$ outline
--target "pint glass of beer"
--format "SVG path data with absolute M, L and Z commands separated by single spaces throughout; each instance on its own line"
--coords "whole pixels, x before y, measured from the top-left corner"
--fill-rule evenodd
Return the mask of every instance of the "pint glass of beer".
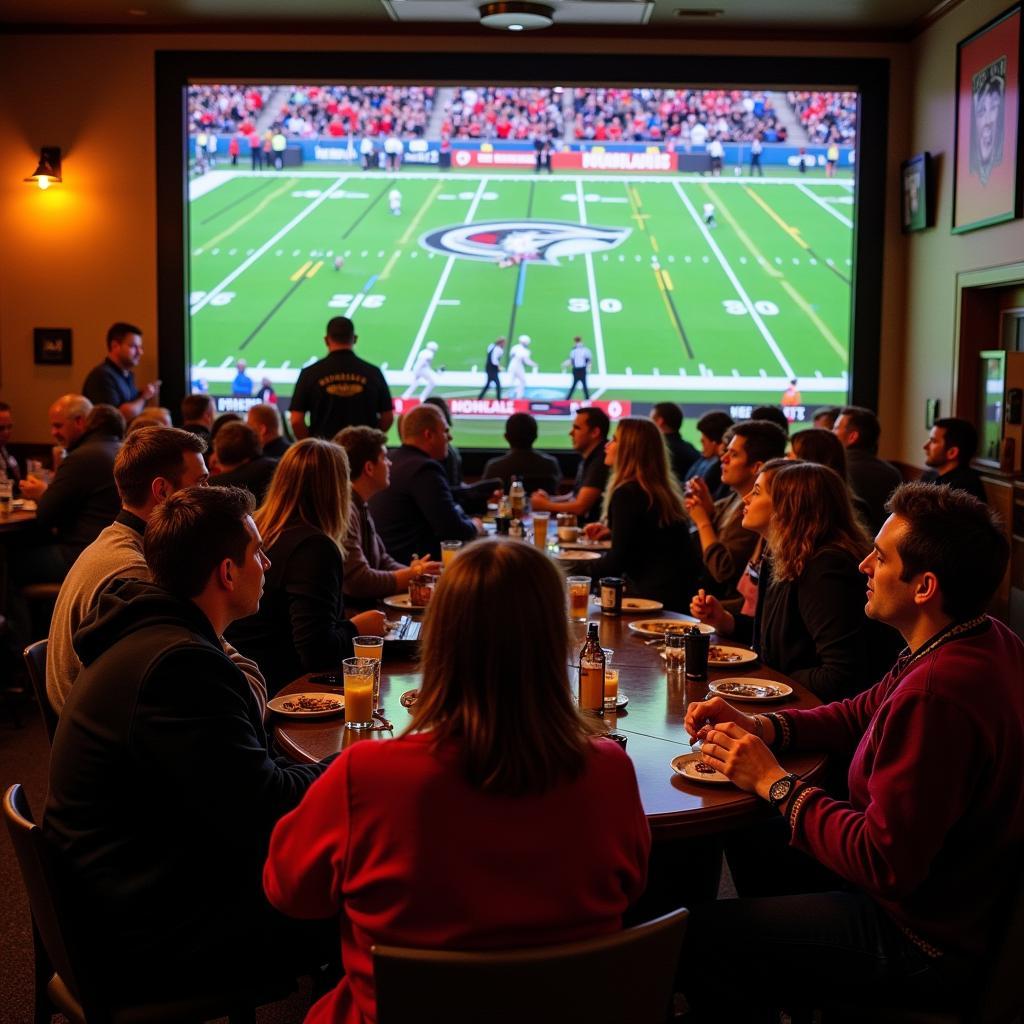
M 570 619 L 574 621 L 583 622 L 587 621 L 591 583 L 590 577 L 582 576 L 570 576 L 567 580 Z
M 548 539 L 548 531 L 550 514 L 546 512 L 533 512 L 533 521 L 534 542 L 536 546 L 542 550 L 546 550 Z
M 368 729 L 373 727 L 373 700 L 375 677 L 379 674 L 380 662 L 371 658 L 352 657 L 343 661 L 343 667 L 345 698 L 345 727 L 349 729 Z
M 447 569 L 459 550 L 463 546 L 462 541 L 456 540 L 450 540 L 448 541 L 442 541 L 440 546 L 441 550 L 442 562 L 443 569 Z
M 363 658 L 375 660 L 378 664 L 378 669 L 375 675 L 375 682 L 373 694 L 373 708 L 381 711 L 380 694 L 380 664 L 382 660 L 383 646 L 383 636 L 355 636 L 353 640 L 354 653 L 357 658 Z

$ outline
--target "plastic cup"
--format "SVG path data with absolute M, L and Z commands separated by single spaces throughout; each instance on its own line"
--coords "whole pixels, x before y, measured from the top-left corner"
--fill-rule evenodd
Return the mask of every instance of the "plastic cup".
M 353 657 L 343 661 L 343 667 L 345 698 L 345 729 L 369 729 L 373 727 L 373 700 L 375 677 L 379 677 L 380 662 L 372 658 Z
M 583 622 L 587 621 L 588 615 L 591 581 L 589 577 L 581 576 L 570 576 L 567 580 L 569 607 L 569 613 L 571 621 Z
M 383 636 L 358 636 L 353 638 L 354 655 L 358 658 L 374 659 L 379 663 L 382 661 L 383 647 Z M 381 673 L 378 667 L 375 677 L 375 682 L 373 696 L 373 709 L 381 710 L 380 695 L 380 683 Z

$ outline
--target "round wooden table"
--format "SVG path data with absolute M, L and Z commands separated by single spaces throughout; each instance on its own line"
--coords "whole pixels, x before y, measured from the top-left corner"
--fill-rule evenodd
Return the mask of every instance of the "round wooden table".
M 612 665 L 620 670 L 619 690 L 630 699 L 625 710 L 605 716 L 609 728 L 627 737 L 626 751 L 634 763 L 641 796 L 655 839 L 676 839 L 713 835 L 747 824 L 772 813 L 763 801 L 730 785 L 697 784 L 673 772 L 670 763 L 675 756 L 691 749 L 682 723 L 686 704 L 705 695 L 705 685 L 670 684 L 658 649 L 628 629 L 629 622 L 646 617 L 686 618 L 669 612 L 604 617 L 593 603 L 590 618 L 600 622 L 601 645 L 614 650 Z M 282 752 L 299 762 L 316 762 L 354 741 L 388 739 L 394 734 L 376 730 L 365 735 L 344 728 L 340 716 L 303 722 L 275 715 L 274 734 Z M 400 695 L 419 686 L 418 666 L 413 660 L 389 658 L 386 644 L 381 686 L 381 704 L 397 735 L 409 722 L 410 712 L 400 704 Z M 811 692 L 783 675 L 757 665 L 711 670 L 710 680 L 752 675 L 786 682 L 795 690 L 790 698 L 769 703 L 737 702 L 747 711 L 815 707 L 821 703 Z M 780 759 L 785 769 L 804 776 L 817 774 L 825 763 L 821 754 L 785 755 Z M 282 689 L 282 694 L 332 689 L 305 676 Z M 576 651 L 584 644 L 585 623 L 573 623 L 572 634 Z M 570 681 L 575 688 L 576 672 L 570 667 Z
M 8 516 L 0 517 L 0 534 L 21 533 L 33 527 L 36 523 L 36 513 L 34 505 L 30 511 L 20 508 L 12 509 Z

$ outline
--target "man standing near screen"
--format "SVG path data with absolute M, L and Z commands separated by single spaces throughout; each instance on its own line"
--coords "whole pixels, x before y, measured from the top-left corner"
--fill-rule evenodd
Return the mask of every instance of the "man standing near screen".
M 304 368 L 299 375 L 291 402 L 289 415 L 292 428 L 297 440 L 313 435 L 329 439 L 346 426 L 368 426 L 388 431 L 394 419 L 390 390 L 380 369 L 356 356 L 353 349 L 358 339 L 352 320 L 339 315 L 328 322 L 324 340 L 329 351 L 326 357 Z
M 493 383 L 496 393 L 496 399 L 501 400 L 502 395 L 500 375 L 501 362 L 503 355 L 506 338 L 500 336 L 495 342 L 488 346 L 485 359 L 485 367 L 486 379 L 478 398 L 483 399 Z
M 592 361 L 592 355 L 589 349 L 583 345 L 581 336 L 575 336 L 573 340 L 573 346 L 563 366 L 572 369 L 572 384 L 566 397 L 567 401 L 572 398 L 578 384 L 582 385 L 585 400 L 589 400 L 590 396 L 587 381 L 587 374 Z
M 102 363 L 92 369 L 84 381 L 82 394 L 94 404 L 107 404 L 119 409 L 127 422 L 140 414 L 147 402 L 159 394 L 160 381 L 149 382 L 140 390 L 136 385 L 133 371 L 141 359 L 143 353 L 142 330 L 127 322 L 116 322 L 108 329 L 106 341 L 107 357 Z

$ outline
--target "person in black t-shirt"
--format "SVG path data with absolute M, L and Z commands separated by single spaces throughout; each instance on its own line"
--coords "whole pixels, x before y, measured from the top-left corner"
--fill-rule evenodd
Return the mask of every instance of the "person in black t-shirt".
M 582 456 L 572 493 L 550 497 L 545 490 L 536 490 L 531 496 L 532 510 L 537 511 L 575 513 L 581 525 L 596 521 L 600 516 L 602 496 L 606 485 L 609 470 L 604 461 L 604 446 L 607 441 L 610 424 L 609 418 L 602 410 L 595 407 L 584 407 L 577 412 L 570 433 L 574 449 Z
M 356 356 L 352 350 L 358 338 L 352 321 L 346 317 L 335 317 L 328 322 L 325 341 L 329 351 L 326 357 L 302 370 L 297 380 L 289 411 L 292 428 L 297 440 L 312 435 L 329 439 L 346 426 L 365 425 L 387 431 L 394 420 L 390 390 L 380 369 Z M 307 427 L 306 418 L 308 412 L 310 421 Z
M 977 432 L 973 425 L 965 420 L 953 417 L 936 419 L 923 449 L 926 454 L 926 463 L 929 468 L 921 477 L 922 481 L 964 490 L 983 502 L 987 502 L 987 496 L 980 476 L 969 464 L 977 450 L 978 444 Z
M 128 422 L 140 414 L 148 401 L 158 395 L 161 381 L 148 382 L 141 390 L 136 386 L 133 369 L 140 361 L 143 350 L 141 329 L 129 323 L 116 322 L 108 329 L 106 341 L 107 347 L 107 356 L 104 362 L 93 368 L 85 380 L 82 393 L 93 405 L 106 404 L 115 406 Z

